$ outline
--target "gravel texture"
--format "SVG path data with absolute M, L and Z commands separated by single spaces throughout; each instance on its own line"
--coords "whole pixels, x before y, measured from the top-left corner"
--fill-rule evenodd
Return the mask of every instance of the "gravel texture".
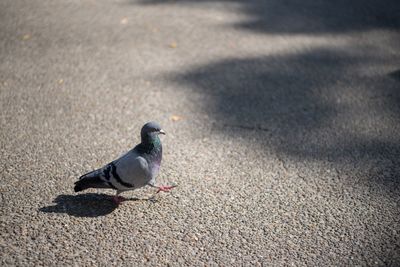
M 282 1 L 278 0 L 240 1 L 190 1 L 70 0 L 62 1 L 1 0 L 0 5 L 0 194 L 1 198 L 0 239 L 1 266 L 111 266 L 400 266 L 400 1 L 380 1 Z M 137 143 L 141 126 L 149 120 L 157 120 L 168 133 L 163 139 L 164 161 L 158 181 L 164 184 L 179 183 L 171 194 L 159 193 L 155 202 L 146 201 L 155 189 L 146 189 L 124 194 L 132 199 L 117 207 L 110 201 L 111 190 L 89 190 L 79 194 L 73 193 L 73 183 L 80 175 L 114 159 Z

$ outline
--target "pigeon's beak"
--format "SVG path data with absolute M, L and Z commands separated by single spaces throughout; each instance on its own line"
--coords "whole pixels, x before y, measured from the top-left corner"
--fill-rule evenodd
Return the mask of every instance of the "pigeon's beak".
M 159 132 L 161 134 L 166 135 L 165 131 L 161 129 Z

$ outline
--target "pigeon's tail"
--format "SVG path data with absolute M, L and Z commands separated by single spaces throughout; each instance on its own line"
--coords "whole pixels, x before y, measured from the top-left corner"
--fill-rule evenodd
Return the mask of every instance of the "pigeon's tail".
M 86 174 L 80 177 L 78 181 L 75 184 L 74 190 L 75 192 L 79 192 L 85 190 L 89 188 L 107 188 L 110 186 L 102 180 L 99 174 L 99 171 L 94 171 Z

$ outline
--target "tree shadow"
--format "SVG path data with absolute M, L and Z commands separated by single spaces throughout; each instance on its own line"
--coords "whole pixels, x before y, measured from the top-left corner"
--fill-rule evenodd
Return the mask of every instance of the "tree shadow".
M 390 72 L 381 73 L 382 69 L 395 69 L 398 58 L 377 56 L 372 53 L 367 56 L 359 56 L 340 50 L 319 49 L 297 54 L 239 59 L 227 59 L 179 73 L 167 74 L 168 79 L 203 96 L 202 109 L 215 122 L 214 129 L 228 135 L 236 135 L 250 142 L 249 131 L 257 132 L 258 136 L 257 142 L 260 149 L 272 150 L 278 155 L 282 155 L 297 162 L 312 161 L 316 160 L 331 163 L 339 168 L 344 165 L 353 166 L 353 171 L 364 170 L 368 173 L 369 179 L 386 186 L 390 190 L 399 190 L 400 167 L 400 130 L 398 122 L 400 118 L 400 92 L 397 80 L 391 78 Z
M 256 0 L 243 1 L 237 0 L 208 0 L 204 1 L 186 0 L 141 0 L 140 3 L 149 5 L 162 4 L 180 4 L 189 3 L 195 5 L 208 5 L 212 8 L 219 8 L 218 5 L 213 6 L 213 4 L 227 4 L 232 3 L 242 12 L 247 15 L 247 20 L 233 26 L 248 30 L 269 33 L 334 33 L 374 29 L 400 29 L 400 2 L 396 0 L 377 1 L 373 0 L 360 0 L 348 1 L 344 0 L 332 1 L 324 1 L 306 0 L 302 1 L 290 0 Z
M 53 202 L 57 204 L 54 205 L 46 206 L 39 209 L 39 211 L 46 213 L 64 213 L 72 216 L 79 217 L 95 217 L 104 216 L 113 212 L 118 206 L 117 204 L 112 201 L 112 196 L 104 194 L 86 193 L 87 194 L 69 195 L 61 195 L 57 196 Z M 141 199 L 136 198 L 132 198 L 128 201 L 137 201 Z
M 400 82 L 400 69 L 394 71 L 390 73 L 389 72 L 389 77 L 390 77 Z

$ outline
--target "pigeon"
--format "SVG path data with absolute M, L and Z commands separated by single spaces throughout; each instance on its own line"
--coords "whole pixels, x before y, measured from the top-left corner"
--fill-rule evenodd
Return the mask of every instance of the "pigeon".
M 141 128 L 141 143 L 137 145 L 119 158 L 107 164 L 103 167 L 82 175 L 75 184 L 74 191 L 79 192 L 91 188 L 108 188 L 116 190 L 116 195 L 112 198 L 115 203 L 119 204 L 126 199 L 118 194 L 125 191 L 132 190 L 143 187 L 147 185 L 158 189 L 157 193 L 161 191 L 167 192 L 176 186 L 167 186 L 157 185 L 155 180 L 160 168 L 162 157 L 162 145 L 159 136 L 161 134 L 166 135 L 157 122 L 148 122 Z

